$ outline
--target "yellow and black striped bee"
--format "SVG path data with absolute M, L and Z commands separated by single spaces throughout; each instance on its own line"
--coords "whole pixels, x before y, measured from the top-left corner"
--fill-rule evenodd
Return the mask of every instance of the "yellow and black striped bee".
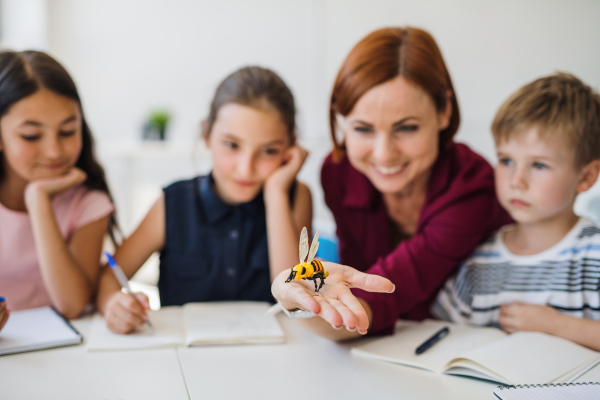
M 300 263 L 292 268 L 289 276 L 285 282 L 289 282 L 293 279 L 298 280 L 302 279 L 309 280 L 313 280 L 315 285 L 315 290 L 317 293 L 324 284 L 324 279 L 328 277 L 329 273 L 325 271 L 322 263 L 318 260 L 314 259 L 319 246 L 318 241 L 319 231 L 316 232 L 309 251 L 308 250 L 308 237 L 306 227 L 304 227 L 301 233 L 299 248 L 299 253 Z M 317 279 L 321 280 L 320 285 L 317 286 Z M 308 253 L 308 258 L 305 263 L 304 261 Z

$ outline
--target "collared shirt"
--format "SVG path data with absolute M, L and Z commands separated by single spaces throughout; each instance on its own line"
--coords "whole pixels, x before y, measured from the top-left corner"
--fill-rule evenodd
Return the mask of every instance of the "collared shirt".
M 224 202 L 215 194 L 211 186 L 212 177 L 208 175 L 174 183 L 164 189 L 166 218 L 166 228 L 165 245 L 161 253 L 160 274 L 158 286 L 162 305 L 180 305 L 190 302 L 236 300 L 272 301 L 265 210 L 262 191 L 250 202 L 237 205 L 231 205 Z
M 493 169 L 484 159 L 462 144 L 453 144 L 450 148 L 441 152 L 433 167 L 425 203 L 420 212 L 416 234 L 394 247 L 389 219 L 382 196 L 365 175 L 353 168 L 346 157 L 335 164 L 329 155 L 324 163 L 321 176 L 326 202 L 335 217 L 340 247 L 340 262 L 362 271 L 386 277 L 394 283 L 396 288 L 393 294 L 369 293 L 355 289 L 354 293 L 368 302 L 373 312 L 373 321 L 369 329 L 371 333 L 390 332 L 398 318 L 421 320 L 430 316 L 429 307 L 446 279 L 486 236 L 511 220 L 507 213 L 500 207 L 495 195 Z

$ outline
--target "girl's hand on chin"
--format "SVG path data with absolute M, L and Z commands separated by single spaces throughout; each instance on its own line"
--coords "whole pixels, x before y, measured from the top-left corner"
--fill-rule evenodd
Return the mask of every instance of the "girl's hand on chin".
M 267 179 L 265 183 L 265 192 L 276 190 L 286 193 L 305 161 L 308 155 L 308 151 L 299 146 L 293 146 L 286 150 L 284 163 L 272 173 Z
M 25 198 L 26 204 L 30 205 L 42 196 L 50 198 L 59 193 L 65 190 L 83 183 L 87 177 L 86 173 L 77 167 L 73 167 L 63 175 L 55 177 L 39 179 L 32 181 L 27 185 L 25 192 Z

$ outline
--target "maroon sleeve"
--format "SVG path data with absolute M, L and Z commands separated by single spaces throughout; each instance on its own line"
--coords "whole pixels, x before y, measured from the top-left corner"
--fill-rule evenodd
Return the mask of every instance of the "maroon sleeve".
M 362 265 L 362 255 L 359 250 L 360 248 L 355 241 L 348 226 L 346 226 L 347 219 L 343 214 L 342 198 L 344 192 L 342 182 L 339 178 L 340 169 L 333 163 L 331 154 L 329 155 L 324 162 L 321 172 L 321 181 L 323 189 L 325 202 L 333 214 L 336 225 L 336 233 L 338 240 L 338 253 L 340 260 L 351 260 Z
M 493 190 L 484 190 L 471 193 L 438 210 L 414 237 L 403 242 L 390 254 L 380 258 L 375 265 L 368 269 L 367 273 L 383 276 L 391 280 L 396 285 L 394 294 L 369 293 L 358 289 L 353 290 L 355 294 L 368 302 L 373 312 L 373 322 L 369 330 L 374 333 L 392 328 L 399 316 L 410 311 L 418 304 L 429 301 L 437 292 L 445 280 L 462 260 L 466 259 L 476 246 L 481 241 L 493 230 L 501 219 L 501 212 Z

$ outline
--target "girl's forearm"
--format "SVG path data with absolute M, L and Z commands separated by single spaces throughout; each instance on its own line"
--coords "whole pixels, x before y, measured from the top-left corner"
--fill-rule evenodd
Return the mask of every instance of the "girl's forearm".
M 266 221 L 267 229 L 268 247 L 271 281 L 284 270 L 292 267 L 298 263 L 298 247 L 300 231 L 301 227 L 296 227 L 292 215 L 291 207 L 287 193 L 272 191 L 265 193 Z
M 567 339 L 581 345 L 600 352 L 600 321 L 596 321 L 587 319 L 574 317 L 561 314 L 555 323 L 553 331 L 548 333 Z
M 39 193 L 34 198 L 28 202 L 28 210 L 30 215 L 37 254 L 42 277 L 53 304 L 62 314 L 69 318 L 74 318 L 80 314 L 92 295 L 94 277 L 88 277 L 84 271 L 73 258 L 62 236 L 54 215 L 49 196 L 43 193 Z
M 121 291 L 121 286 L 108 266 L 104 268 L 100 274 L 98 282 L 98 290 L 95 303 L 98 310 L 104 315 L 107 302 L 114 294 Z

